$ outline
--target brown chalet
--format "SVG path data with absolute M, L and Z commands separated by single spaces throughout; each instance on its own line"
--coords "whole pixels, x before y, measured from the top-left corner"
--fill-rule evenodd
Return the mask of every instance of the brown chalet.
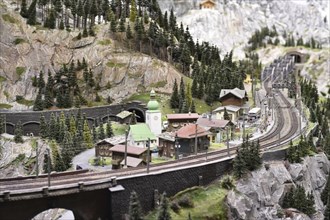
M 140 166 L 147 163 L 147 148 L 135 147 L 131 146 L 127 146 L 127 166 L 129 167 L 133 167 Z M 109 150 L 112 152 L 112 169 L 120 169 L 125 163 L 125 145 L 119 144 L 120 145 L 116 145 Z
M 206 8 L 207 9 L 213 9 L 215 7 L 216 3 L 212 0 L 205 0 L 201 2 L 200 5 L 200 9 Z
M 220 102 L 222 103 L 222 106 L 233 105 L 242 107 L 248 100 L 247 94 L 245 90 L 241 90 L 241 89 L 236 88 L 234 89 L 223 89 L 221 90 L 219 98 L 220 98 Z
M 186 125 L 190 123 L 195 123 L 199 117 L 200 116 L 196 113 L 180 113 L 178 114 L 167 114 L 168 126 L 168 131 L 175 131 Z
M 125 142 L 125 136 L 123 135 L 119 135 L 121 136 L 110 137 L 112 138 L 107 138 L 102 140 L 97 143 L 96 142 L 95 149 L 95 156 L 97 157 L 101 156 L 102 157 L 110 157 L 111 155 L 110 147 L 111 148 L 117 144 L 121 144 Z

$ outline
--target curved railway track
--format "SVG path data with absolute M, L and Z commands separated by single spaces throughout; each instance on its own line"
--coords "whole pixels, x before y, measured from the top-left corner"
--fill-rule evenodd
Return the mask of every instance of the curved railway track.
M 277 107 L 276 116 L 276 127 L 271 130 L 271 131 L 261 138 L 259 138 L 261 148 L 264 151 L 270 148 L 278 146 L 279 143 L 287 143 L 296 133 L 299 126 L 296 114 L 291 109 L 291 104 L 279 90 L 276 100 L 275 98 L 273 104 Z M 71 172 L 67 174 L 65 172 L 60 175 L 51 175 L 51 185 L 56 186 L 70 184 L 76 184 L 80 182 L 86 182 L 96 180 L 105 179 L 113 177 L 121 177 L 139 174 L 146 174 L 146 167 L 142 168 L 134 168 L 95 172 Z M 184 167 L 198 165 L 198 164 L 202 165 L 206 163 L 225 158 L 229 156 L 234 156 L 239 145 L 230 148 L 229 153 L 227 149 L 218 150 L 206 153 L 202 153 L 194 156 L 190 156 L 176 161 L 172 161 L 161 164 L 154 165 L 150 165 L 150 173 L 159 172 L 170 169 L 180 169 Z M 26 190 L 40 189 L 41 188 L 47 186 L 47 175 L 37 178 L 31 177 L 0 179 L 0 195 L 5 191 Z M 268 88 L 269 81 L 265 81 L 265 87 L 269 95 L 271 90 L 269 86 Z M 281 135 L 280 139 L 276 138 L 280 133 Z M 285 130 L 289 125 L 289 130 L 285 132 Z

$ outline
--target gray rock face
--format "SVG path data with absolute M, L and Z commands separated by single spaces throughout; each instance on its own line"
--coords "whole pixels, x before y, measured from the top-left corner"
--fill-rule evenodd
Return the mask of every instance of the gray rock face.
M 329 1 L 319 0 L 288 0 L 284 1 L 266 0 L 254 1 L 256 0 L 215 0 L 217 6 L 213 9 L 199 9 L 199 3 L 202 1 L 163 0 L 158 2 L 162 10 L 169 10 L 172 8 L 178 17 L 177 21 L 189 26 L 189 29 L 193 37 L 202 41 L 207 41 L 218 46 L 224 54 L 234 48 L 234 56 L 240 57 L 244 57 L 243 48 L 255 30 L 260 29 L 266 26 L 270 28 L 275 25 L 279 33 L 286 31 L 287 34 L 292 34 L 296 39 L 301 36 L 306 40 L 313 37 L 325 45 L 329 45 L 330 35 L 329 24 L 323 21 L 326 16 L 329 23 L 330 5 Z M 282 42 L 285 40 L 280 38 Z
M 236 191 L 230 191 L 227 197 L 227 202 L 229 207 L 230 215 L 235 219 L 280 219 L 277 214 L 282 210 L 281 206 L 284 195 L 293 187 L 298 184 L 303 186 L 307 192 L 313 193 L 315 201 L 316 214 L 310 219 L 323 219 L 324 206 L 320 198 L 320 195 L 326 183 L 327 176 L 329 172 L 330 164 L 328 158 L 323 154 L 319 154 L 312 157 L 306 157 L 301 164 L 290 164 L 287 169 L 283 162 L 272 162 L 269 169 L 267 170 L 263 167 L 256 171 L 252 172 L 250 176 L 237 182 Z M 297 210 L 293 211 L 287 210 L 293 214 L 293 219 L 309 219 L 311 218 L 301 213 Z
M 157 92 L 171 93 L 173 83 L 175 79 L 179 80 L 181 76 L 179 72 L 173 67 L 167 63 L 141 53 L 135 53 L 126 48 L 121 47 L 118 42 L 111 39 L 109 31 L 109 25 L 99 25 L 95 37 L 89 37 L 78 40 L 74 38 L 80 33 L 76 30 L 71 32 L 55 30 L 45 30 L 39 27 L 33 27 L 26 25 L 26 21 L 15 11 L 9 0 L 1 0 L 0 14 L 6 14 L 15 19 L 15 24 L 4 20 L 0 15 L 0 103 L 8 103 L 14 106 L 10 109 L 22 110 L 27 109 L 27 106 L 16 103 L 16 95 L 20 95 L 29 100 L 34 100 L 37 93 L 37 88 L 32 87 L 32 76 L 38 76 L 40 70 L 42 70 L 46 79 L 48 70 L 53 74 L 61 68 L 63 64 L 68 64 L 73 60 L 77 61 L 85 58 L 90 68 L 93 70 L 95 78 L 100 79 L 100 85 L 103 89 L 98 94 L 105 99 L 109 96 L 117 103 L 137 92 L 143 92 L 151 87 Z M 83 91 L 83 95 L 88 98 L 93 99 L 87 91 Z M 14 44 L 16 39 L 20 39 L 20 43 Z M 77 76 L 83 78 L 81 71 Z

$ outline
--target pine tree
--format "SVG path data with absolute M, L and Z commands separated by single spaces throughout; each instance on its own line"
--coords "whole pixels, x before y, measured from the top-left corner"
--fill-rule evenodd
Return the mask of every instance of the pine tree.
M 48 173 L 49 172 L 49 173 L 53 170 L 52 165 L 51 157 L 50 155 L 46 155 L 45 153 L 44 157 L 43 166 L 44 173 Z M 48 171 L 48 161 L 49 159 L 50 167 L 49 166 L 50 170 Z
M 135 22 L 136 21 L 137 13 L 136 3 L 135 0 L 131 0 L 130 16 L 130 20 L 131 22 Z
M 166 193 L 164 192 L 161 197 L 160 205 L 159 207 L 157 219 L 160 220 L 170 220 L 172 219 L 169 211 L 169 204 L 168 200 L 166 196 Z
M 190 107 L 191 109 L 192 99 L 191 88 L 190 83 L 187 83 L 186 90 L 185 98 L 187 103 L 185 104 L 187 104 L 188 112 L 189 112 Z
M 62 158 L 56 146 L 53 148 L 53 152 L 54 166 L 54 170 L 57 172 L 61 172 L 67 170 L 64 168 L 66 168 Z
M 132 191 L 130 196 L 129 209 L 129 220 L 142 220 L 143 218 L 143 216 L 140 203 L 136 192 L 134 191 Z
M 56 119 L 54 113 L 51 113 L 49 127 L 49 138 L 55 140 L 56 138 Z
M 191 113 L 196 113 L 196 108 L 194 100 L 193 99 L 192 104 L 190 110 Z
M 84 142 L 87 147 L 87 148 L 91 148 L 93 145 L 93 140 L 88 124 L 86 120 L 84 122 L 83 134 L 83 138 Z
M 63 162 L 65 169 L 66 170 L 70 168 L 71 166 L 73 155 L 74 157 L 73 142 L 72 137 L 69 131 L 66 131 L 64 135 L 63 141 L 62 143 L 61 154 Z
M 101 140 L 105 139 L 105 137 L 104 124 L 102 123 L 100 123 L 99 130 L 99 139 Z
M 22 0 L 20 14 L 22 17 L 27 18 L 28 17 L 27 10 L 27 5 L 26 0 Z
M 27 12 L 28 20 L 27 19 L 27 24 L 32 25 L 36 25 L 37 21 L 36 23 L 36 8 L 37 0 L 33 0 L 33 1 L 30 6 Z
M 44 115 L 41 115 L 40 120 L 40 130 L 39 134 L 41 137 L 42 138 L 47 138 L 48 136 L 48 125 L 45 119 Z
M 327 198 L 327 203 L 324 213 L 324 220 L 330 220 L 330 193 L 328 193 Z
M 133 38 L 132 32 L 131 29 L 130 24 L 127 25 L 126 33 L 126 37 L 128 40 Z
M 5 117 L 4 119 L 5 116 L 1 114 L 0 115 L 0 135 L 4 133 L 5 131 L 5 125 L 6 127 L 5 122 Z
M 328 197 L 330 190 L 330 175 L 328 175 L 326 185 L 323 190 L 321 194 L 321 199 L 324 205 L 326 205 L 328 201 Z
M 179 100 L 178 87 L 176 79 L 175 80 L 173 85 L 173 89 L 170 101 L 171 108 L 178 108 L 179 106 Z
M 193 81 L 191 89 L 192 97 L 197 98 L 198 96 L 198 85 L 196 77 L 197 78 L 196 76 Z
M 223 115 L 224 119 L 225 120 L 230 120 L 230 117 L 225 107 L 224 110 L 224 117 Z
M 114 136 L 114 135 L 111 122 L 109 119 L 106 125 L 106 129 L 107 137 L 109 138 L 113 136 Z
M 237 178 L 241 178 L 245 174 L 247 170 L 246 163 L 243 158 L 241 150 L 237 150 L 237 156 L 234 158 L 233 167 L 234 176 Z
M 111 19 L 110 25 L 110 29 L 112 33 L 116 33 L 117 31 L 117 21 L 115 17 L 113 16 Z
M 39 88 L 39 91 L 36 97 L 33 108 L 33 111 L 42 111 L 43 109 L 44 104 L 42 98 L 41 90 Z
M 14 138 L 15 143 L 23 143 L 24 141 L 22 135 L 23 137 L 23 131 L 21 121 L 19 121 L 16 125 L 15 127 L 14 134 L 15 135 Z
M 284 208 L 288 208 L 293 207 L 293 195 L 294 189 L 295 188 L 291 187 L 289 192 L 286 193 L 283 199 L 283 202 L 282 207 Z

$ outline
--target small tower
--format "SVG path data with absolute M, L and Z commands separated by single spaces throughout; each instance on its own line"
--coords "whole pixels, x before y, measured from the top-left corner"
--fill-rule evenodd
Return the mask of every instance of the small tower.
M 156 99 L 155 97 L 156 95 L 154 90 L 153 89 L 150 93 L 150 100 L 147 105 L 148 110 L 146 112 L 146 123 L 149 127 L 151 131 L 152 132 L 156 135 L 158 135 L 162 133 L 161 113 L 159 109 L 159 104 Z

